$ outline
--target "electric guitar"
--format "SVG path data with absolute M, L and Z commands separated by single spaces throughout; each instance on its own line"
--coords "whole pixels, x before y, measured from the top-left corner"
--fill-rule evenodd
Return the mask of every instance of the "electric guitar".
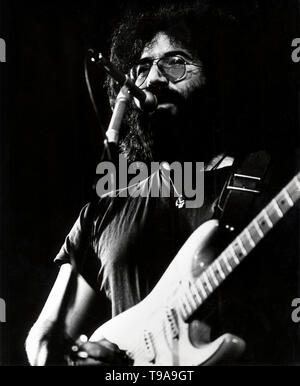
M 279 193 L 246 227 L 217 258 L 213 259 L 207 251 L 211 240 L 220 226 L 217 220 L 211 220 L 203 224 L 192 233 L 150 294 L 141 302 L 105 323 L 94 332 L 90 340 L 95 341 L 105 338 L 118 345 L 120 349 L 125 350 L 135 366 L 159 365 L 186 366 L 210 365 L 218 363 L 227 358 L 233 358 L 241 354 L 245 347 L 245 342 L 237 336 L 226 334 L 211 342 L 204 341 L 196 345 L 192 344 L 190 337 L 190 318 L 239 265 L 273 227 L 300 198 L 300 171 Z

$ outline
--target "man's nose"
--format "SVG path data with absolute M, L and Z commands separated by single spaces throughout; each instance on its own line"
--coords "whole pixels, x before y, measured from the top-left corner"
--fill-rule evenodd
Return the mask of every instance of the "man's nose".
M 146 85 L 147 89 L 149 87 L 158 86 L 160 87 L 168 84 L 168 80 L 162 73 L 158 67 L 157 64 L 153 64 L 146 80 Z

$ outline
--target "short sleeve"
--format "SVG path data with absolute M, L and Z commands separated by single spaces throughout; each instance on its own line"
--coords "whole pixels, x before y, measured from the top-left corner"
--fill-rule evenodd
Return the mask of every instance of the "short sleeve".
M 71 230 L 67 236 L 64 243 L 53 261 L 60 266 L 65 263 L 71 263 L 72 258 L 76 259 L 78 252 L 83 246 L 87 241 L 88 219 L 90 215 L 90 211 L 91 203 L 87 203 L 81 210 L 79 216 L 73 226 Z

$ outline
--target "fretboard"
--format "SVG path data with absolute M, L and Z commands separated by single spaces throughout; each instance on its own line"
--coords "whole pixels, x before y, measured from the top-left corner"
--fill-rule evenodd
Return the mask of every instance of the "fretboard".
M 233 241 L 211 264 L 211 265 L 202 272 L 200 276 L 192 281 L 188 281 L 179 293 L 180 295 L 178 299 L 179 304 L 179 309 L 184 320 L 187 320 L 200 306 L 220 285 L 256 246 L 283 216 L 293 207 L 300 197 L 300 171 L 277 195 L 250 223 Z

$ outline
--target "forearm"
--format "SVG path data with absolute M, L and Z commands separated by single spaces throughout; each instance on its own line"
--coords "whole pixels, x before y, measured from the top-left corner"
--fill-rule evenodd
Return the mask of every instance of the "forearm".
M 45 365 L 49 355 L 49 344 L 57 332 L 55 331 L 64 297 L 69 283 L 70 283 L 72 268 L 70 264 L 64 264 L 60 269 L 58 276 L 45 304 L 37 320 L 32 327 L 25 342 L 25 348 L 28 358 L 29 363 L 32 365 Z
M 41 321 L 38 320 L 32 327 L 29 333 L 25 342 L 25 348 L 27 355 L 28 360 L 31 366 L 43 366 L 46 364 L 48 353 L 48 349 L 49 337 L 51 334 L 53 328 L 54 322 L 49 320 L 45 320 Z
M 99 304 L 99 296 L 95 292 L 80 275 L 73 271 L 70 264 L 65 264 L 60 268 L 60 272 L 38 319 L 30 331 L 26 340 L 25 347 L 30 365 L 40 365 L 51 364 L 55 362 L 63 363 L 64 359 L 64 355 L 67 351 L 68 345 L 71 346 L 81 333 L 88 334 L 88 330 L 93 330 L 98 327 L 101 319 L 100 315 L 101 301 Z

